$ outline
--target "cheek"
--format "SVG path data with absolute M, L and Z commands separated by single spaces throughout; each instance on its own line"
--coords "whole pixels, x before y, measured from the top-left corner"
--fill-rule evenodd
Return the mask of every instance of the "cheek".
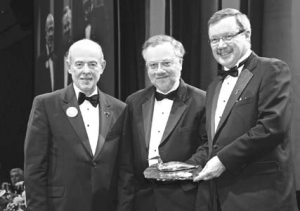
M 148 75 L 150 79 L 153 78 L 154 78 L 155 74 L 154 72 L 148 71 Z

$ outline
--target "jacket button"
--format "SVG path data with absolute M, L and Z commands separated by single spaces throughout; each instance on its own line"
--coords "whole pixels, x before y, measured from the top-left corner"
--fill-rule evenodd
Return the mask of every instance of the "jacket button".
M 93 167 L 96 167 L 97 165 L 96 161 L 95 163 L 94 161 L 92 164 Z
M 216 143 L 214 146 L 213 144 L 213 149 L 217 150 L 219 147 Z

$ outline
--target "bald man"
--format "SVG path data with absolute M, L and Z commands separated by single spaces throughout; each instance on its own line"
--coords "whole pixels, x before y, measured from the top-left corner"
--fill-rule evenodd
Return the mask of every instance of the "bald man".
M 67 63 L 73 82 L 66 88 L 50 93 L 38 96 L 34 100 L 29 120 L 25 143 L 25 182 L 28 211 L 97 211 L 101 210 L 110 211 L 115 210 L 117 194 L 117 175 L 118 157 L 121 141 L 124 111 L 126 107 L 124 103 L 104 93 L 97 88 L 97 84 L 105 68 L 106 63 L 101 47 L 96 43 L 87 39 L 75 42 L 70 48 Z

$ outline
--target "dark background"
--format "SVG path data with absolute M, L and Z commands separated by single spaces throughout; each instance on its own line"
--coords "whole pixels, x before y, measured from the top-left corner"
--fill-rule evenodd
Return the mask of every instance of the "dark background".
M 37 56 L 36 31 L 34 15 L 37 9 L 37 2 L 33 0 L 0 0 L 0 66 L 1 70 L 0 107 L 0 182 L 9 180 L 9 169 L 17 167 L 23 168 L 23 147 L 27 123 L 34 94 L 34 88 L 35 60 Z M 149 26 L 148 17 L 151 10 L 149 0 L 110 0 L 112 11 L 107 11 L 113 18 L 108 40 L 102 42 L 105 49 L 112 48 L 106 54 L 108 62 L 109 70 L 99 84 L 100 88 L 124 101 L 128 95 L 146 86 L 144 64 L 141 54 L 141 47 L 145 39 L 149 37 Z M 300 35 L 299 18 L 299 5 L 298 0 L 240 0 L 240 10 L 249 16 L 252 26 L 252 47 L 258 55 L 278 58 L 287 62 L 291 69 L 293 77 L 294 96 L 299 96 L 300 87 L 299 83 L 300 77 L 299 64 L 299 43 L 298 39 Z M 166 4 L 165 9 L 165 33 L 173 36 L 182 42 L 187 52 L 184 61 L 182 76 L 186 82 L 205 90 L 216 74 L 217 65 L 212 56 L 207 40 L 207 19 L 216 11 L 222 8 L 222 0 L 165 0 Z M 298 152 L 300 148 L 299 135 L 300 124 L 299 97 L 295 97 L 293 101 L 294 105 L 294 112 L 291 129 L 292 133 L 292 142 L 295 160 L 295 171 L 297 183 L 296 189 L 300 191 L 300 156 Z M 62 11 L 56 10 L 56 15 L 61 15 Z M 102 29 L 101 33 L 106 33 L 108 29 Z M 54 6 L 59 7 L 60 2 Z M 42 4 L 48 0 L 43 0 Z

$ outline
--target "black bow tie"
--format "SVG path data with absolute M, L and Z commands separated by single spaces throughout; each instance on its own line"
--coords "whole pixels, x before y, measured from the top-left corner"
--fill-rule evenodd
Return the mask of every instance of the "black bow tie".
M 222 77 L 223 80 L 225 78 L 229 75 L 233 77 L 237 77 L 238 75 L 238 68 L 239 67 L 235 66 L 230 69 L 226 71 L 221 69 L 219 70 L 218 71 L 218 75 Z
M 167 99 L 174 100 L 177 94 L 177 90 L 175 90 L 171 92 L 165 95 L 165 94 L 160 93 L 156 91 L 155 93 L 155 97 L 157 101 L 160 101 L 166 98 Z
M 80 105 L 86 100 L 90 102 L 95 108 L 99 102 L 99 96 L 100 95 L 96 94 L 90 97 L 86 97 L 86 95 L 84 93 L 80 92 L 79 95 L 78 100 L 78 104 Z
M 238 68 L 244 65 L 247 59 L 243 60 L 245 61 L 239 62 L 241 63 L 237 66 L 235 66 L 226 71 L 222 69 L 219 69 L 218 71 L 218 75 L 222 77 L 222 79 L 224 79 L 229 75 L 233 77 L 237 77 L 238 75 Z

